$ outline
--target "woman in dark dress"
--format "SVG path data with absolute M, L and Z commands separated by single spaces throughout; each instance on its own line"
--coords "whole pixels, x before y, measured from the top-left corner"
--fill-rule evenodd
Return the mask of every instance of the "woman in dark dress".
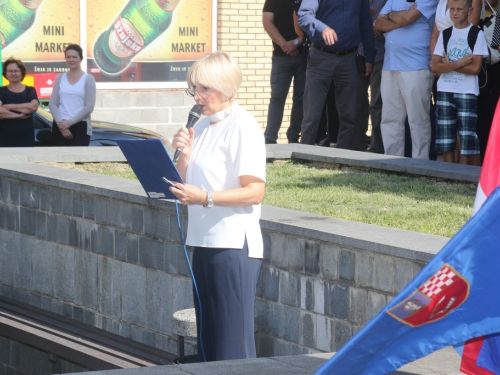
M 0 147 L 29 147 L 34 146 L 34 130 L 32 117 L 32 113 L 37 110 L 39 103 L 35 89 L 21 83 L 26 74 L 26 68 L 22 61 L 10 58 L 3 63 L 3 75 L 10 83 L 6 86 L 0 87 Z

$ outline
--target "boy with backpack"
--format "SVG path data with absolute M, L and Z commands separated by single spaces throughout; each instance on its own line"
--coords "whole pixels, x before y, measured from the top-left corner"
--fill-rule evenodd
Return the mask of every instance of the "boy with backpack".
M 437 101 L 437 112 L 436 151 L 442 151 L 444 162 L 455 162 L 456 134 L 458 129 L 460 144 L 460 164 L 480 165 L 481 161 L 480 156 L 479 141 L 476 133 L 477 111 L 477 97 L 479 93 L 478 75 L 481 71 L 483 57 L 489 57 L 488 50 L 483 32 L 478 28 L 468 22 L 468 16 L 472 10 L 472 0 L 449 0 L 449 10 L 454 26 L 441 32 L 437 41 L 431 63 L 431 69 L 436 75 L 440 76 L 437 85 L 438 94 Z

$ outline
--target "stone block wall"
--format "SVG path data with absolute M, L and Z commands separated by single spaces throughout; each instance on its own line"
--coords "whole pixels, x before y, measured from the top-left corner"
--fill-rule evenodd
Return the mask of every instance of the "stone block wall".
M 6 338 L 0 336 L 0 375 L 47 375 L 86 372 L 91 370 L 56 356 L 51 356 L 42 351 Z
M 180 242 L 174 202 L 148 200 L 138 182 L 124 180 L 30 163 L 19 162 L 0 165 L 0 294 L 173 353 L 177 351 L 176 340 L 171 330 L 172 312 L 193 306 L 191 282 Z M 264 236 L 265 254 L 259 281 L 255 314 L 257 344 L 259 357 L 336 351 L 390 300 L 446 242 L 445 238 L 357 223 L 264 206 L 261 224 Z M 185 210 L 181 209 L 183 228 L 186 223 Z
M 266 230 L 264 236 L 267 252 L 262 272 L 257 305 L 258 338 L 259 354 L 265 356 L 274 356 L 304 354 L 311 353 L 317 350 L 329 352 L 337 351 L 361 328 L 373 317 L 419 272 L 425 261 L 414 261 L 369 251 L 361 247 L 353 247 L 313 238 L 306 238 L 289 233 Z
M 191 283 L 177 229 L 175 211 L 171 204 L 168 208 L 145 204 L 146 197 L 122 200 L 113 195 L 101 195 L 79 190 L 77 186 L 60 187 L 56 185 L 1 177 L 0 185 L 0 295 L 5 296 L 141 342 L 170 352 L 176 353 L 176 339 L 172 333 L 170 323 L 173 312 L 192 306 Z

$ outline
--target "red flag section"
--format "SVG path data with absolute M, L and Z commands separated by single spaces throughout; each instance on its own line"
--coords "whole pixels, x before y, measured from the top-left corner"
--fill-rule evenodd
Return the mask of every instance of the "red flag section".
M 488 143 L 482 168 L 480 178 L 480 185 L 486 197 L 490 195 L 496 187 L 500 185 L 500 107 L 497 103 L 497 106 L 491 128 Z
M 500 184 L 500 106 L 497 102 L 497 105 L 491 128 L 486 151 L 479 182 L 473 211 L 473 215 L 479 210 L 486 199 Z M 470 375 L 496 375 L 492 372 L 476 365 L 478 357 L 485 339 L 484 337 L 479 337 L 467 341 L 464 346 L 464 350 L 462 355 L 461 372 Z
M 476 365 L 477 359 L 484 341 L 484 337 L 479 337 L 467 341 L 464 346 L 464 350 L 462 355 L 462 359 L 460 371 L 466 374 L 471 375 L 496 375 L 490 371 Z

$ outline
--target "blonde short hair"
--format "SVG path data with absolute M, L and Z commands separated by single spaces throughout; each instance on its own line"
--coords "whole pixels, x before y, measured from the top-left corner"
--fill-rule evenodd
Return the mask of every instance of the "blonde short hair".
M 242 73 L 236 61 L 226 52 L 218 51 L 206 55 L 198 60 L 192 65 L 187 74 L 187 82 L 189 86 L 204 86 L 212 88 L 221 92 L 224 97 L 231 99 L 235 96 L 242 82 Z
M 471 8 L 473 4 L 473 0 L 452 0 L 458 2 L 462 2 L 469 8 Z

